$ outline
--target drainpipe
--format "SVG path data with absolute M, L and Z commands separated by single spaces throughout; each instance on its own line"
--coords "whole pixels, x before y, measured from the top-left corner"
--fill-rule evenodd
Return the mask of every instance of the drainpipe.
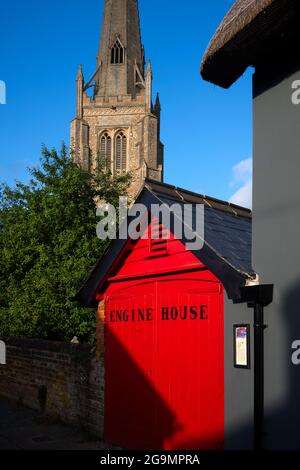
M 264 319 L 264 308 L 273 302 L 273 285 L 262 285 L 246 286 L 241 288 L 242 301 L 247 303 L 249 308 L 254 308 L 254 433 L 253 437 L 254 443 L 254 450 L 263 450 L 264 422 L 264 332 L 265 328 Z

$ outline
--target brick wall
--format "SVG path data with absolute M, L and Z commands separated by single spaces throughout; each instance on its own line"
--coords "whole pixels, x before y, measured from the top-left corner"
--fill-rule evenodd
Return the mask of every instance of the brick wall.
M 84 429 L 96 436 L 101 438 L 103 433 L 103 418 L 104 408 L 103 404 L 104 388 L 103 359 L 103 351 L 98 351 L 90 345 L 76 345 L 64 343 L 14 338 L 0 338 L 6 343 L 7 351 L 7 365 L 0 365 L 0 395 L 12 399 L 29 407 L 40 411 L 50 417 Z

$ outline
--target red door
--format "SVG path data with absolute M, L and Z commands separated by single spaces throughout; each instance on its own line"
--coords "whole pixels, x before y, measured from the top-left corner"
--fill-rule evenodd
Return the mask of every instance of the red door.
M 224 410 L 223 297 L 221 285 L 217 282 L 200 280 L 198 274 L 173 276 L 165 280 L 157 278 L 146 282 L 125 282 L 113 285 L 106 299 L 105 412 L 105 439 L 122 447 L 130 449 L 211 449 L 222 448 L 224 428 Z

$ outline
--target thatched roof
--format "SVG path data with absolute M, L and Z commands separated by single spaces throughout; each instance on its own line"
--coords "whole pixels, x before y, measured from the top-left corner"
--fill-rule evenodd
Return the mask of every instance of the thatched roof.
M 237 0 L 232 7 L 218 28 L 207 49 L 201 64 L 201 74 L 204 79 L 226 88 L 232 85 L 244 72 L 249 65 L 254 66 L 261 61 L 265 61 L 269 53 L 274 53 L 274 48 L 281 47 L 282 43 L 288 39 L 289 42 L 300 36 L 300 0 Z

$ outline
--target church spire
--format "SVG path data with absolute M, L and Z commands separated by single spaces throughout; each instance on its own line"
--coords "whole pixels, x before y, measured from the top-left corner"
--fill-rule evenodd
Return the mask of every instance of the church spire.
M 71 124 L 71 147 L 74 160 L 84 168 L 93 171 L 99 171 L 99 156 L 106 164 L 106 168 L 114 175 L 130 172 L 132 179 L 128 193 L 132 198 L 138 193 L 146 177 L 159 181 L 163 181 L 164 147 L 160 139 L 160 105 L 158 97 L 153 107 L 152 98 L 152 69 L 150 61 L 146 65 L 144 49 L 141 40 L 138 0 L 104 0 L 104 13 L 99 51 L 95 71 L 87 81 L 84 78 L 81 65 L 78 71 L 76 83 L 76 94 L 77 98 L 76 115 Z M 93 87 L 94 93 L 89 93 Z
M 161 110 L 161 106 L 159 93 L 157 92 L 155 104 L 154 108 L 157 114 L 160 114 Z
M 148 61 L 148 65 L 147 67 L 145 80 L 146 96 L 146 111 L 150 113 L 152 109 L 152 69 L 150 59 Z
M 83 97 L 84 79 L 82 67 L 82 65 L 80 65 L 78 69 L 77 77 L 76 82 L 76 118 L 81 119 L 83 115 Z
M 98 71 L 96 81 L 95 95 L 105 97 L 125 95 L 134 95 L 138 94 L 140 89 L 139 82 L 144 79 L 144 53 L 141 41 L 140 24 L 138 5 L 138 0 L 105 0 L 105 5 L 101 36 L 99 51 L 97 59 L 97 67 Z

